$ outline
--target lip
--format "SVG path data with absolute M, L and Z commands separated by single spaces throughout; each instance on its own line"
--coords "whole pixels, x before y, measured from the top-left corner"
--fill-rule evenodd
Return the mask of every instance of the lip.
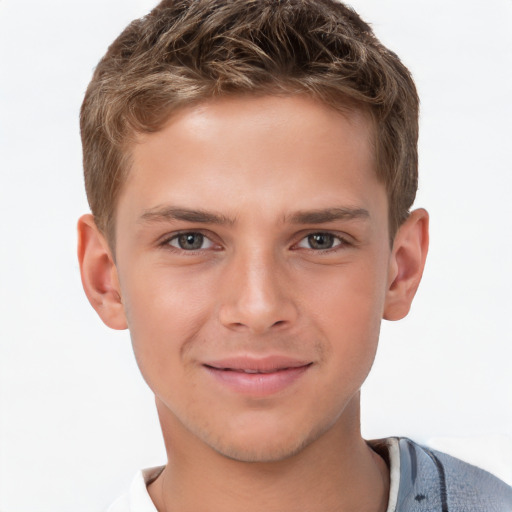
M 284 356 L 253 357 L 241 356 L 206 362 L 202 365 L 216 381 L 231 390 L 242 394 L 260 396 L 266 396 L 280 392 L 289 387 L 305 374 L 313 363 Z

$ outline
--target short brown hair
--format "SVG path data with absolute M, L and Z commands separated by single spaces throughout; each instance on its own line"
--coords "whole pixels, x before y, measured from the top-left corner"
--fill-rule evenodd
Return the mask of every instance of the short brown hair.
M 308 94 L 336 108 L 364 108 L 373 120 L 377 175 L 386 185 L 389 203 L 389 220 L 391 237 L 407 217 L 417 190 L 418 96 L 411 75 L 395 54 L 387 49 L 377 40 L 369 26 L 351 9 L 335 0 L 164 0 L 146 16 L 131 23 L 111 45 L 97 67 L 87 90 L 81 111 L 81 133 L 83 146 L 85 185 L 90 206 L 98 226 L 113 244 L 115 212 L 118 195 L 129 171 L 129 148 L 138 134 L 159 131 L 176 108 L 210 98 L 235 94 Z

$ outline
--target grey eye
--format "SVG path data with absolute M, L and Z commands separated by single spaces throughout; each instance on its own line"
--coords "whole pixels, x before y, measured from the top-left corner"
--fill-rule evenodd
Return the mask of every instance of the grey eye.
M 317 250 L 328 250 L 345 244 L 345 241 L 338 236 L 330 233 L 325 233 L 320 232 L 316 233 L 312 233 L 302 239 L 297 246 L 301 248 Z
M 316 249 L 329 249 L 334 246 L 335 238 L 332 234 L 326 233 L 315 233 L 317 234 L 312 234 L 307 237 L 308 243 L 311 248 Z
M 191 232 L 189 233 L 183 233 L 176 236 L 169 241 L 169 245 L 186 251 L 190 251 L 209 248 L 213 245 L 210 240 L 200 233 Z

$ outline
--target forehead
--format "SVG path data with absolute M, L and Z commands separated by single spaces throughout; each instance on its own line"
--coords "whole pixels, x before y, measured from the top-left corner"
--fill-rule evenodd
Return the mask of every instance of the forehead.
M 231 97 L 208 101 L 177 111 L 159 132 L 141 135 L 131 149 L 132 164 L 128 179 L 121 194 L 119 207 L 129 199 L 132 209 L 144 210 L 171 203 L 187 206 L 199 207 L 198 203 L 205 203 L 218 210 L 233 210 L 228 214 L 236 214 L 238 209 L 252 207 L 254 211 L 267 211 L 287 215 L 291 209 L 312 208 L 324 208 L 326 202 L 354 207 L 376 188 L 380 187 L 375 169 L 373 153 L 373 126 L 369 116 L 360 110 L 348 109 L 342 112 L 306 96 L 264 96 L 260 97 Z

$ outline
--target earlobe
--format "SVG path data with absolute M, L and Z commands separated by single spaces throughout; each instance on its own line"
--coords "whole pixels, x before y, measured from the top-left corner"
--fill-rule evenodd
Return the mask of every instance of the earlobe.
M 429 237 L 428 232 L 428 213 L 423 209 L 419 209 L 412 212 L 409 217 L 399 229 L 395 237 L 390 261 L 388 285 L 384 308 L 383 318 L 389 320 L 399 320 L 408 314 L 411 304 L 421 280 L 428 250 Z
M 114 329 L 127 329 L 127 324 L 117 274 L 117 269 L 107 242 L 105 238 L 96 225 L 92 214 L 82 215 L 78 222 L 78 256 L 83 287 L 89 301 L 105 324 Z

